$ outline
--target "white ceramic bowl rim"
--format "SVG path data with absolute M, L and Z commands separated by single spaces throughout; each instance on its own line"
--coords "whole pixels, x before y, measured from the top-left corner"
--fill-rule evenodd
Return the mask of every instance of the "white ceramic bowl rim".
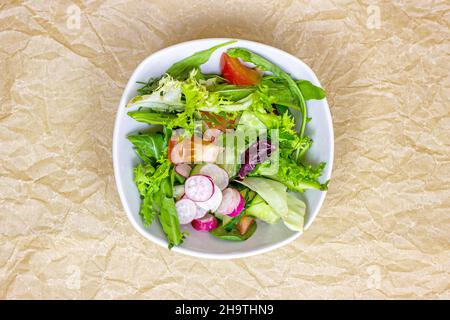
M 117 144 L 119 132 L 120 118 L 120 108 L 128 102 L 126 96 L 131 87 L 135 84 L 133 80 L 141 68 L 155 55 L 164 55 L 165 52 L 188 44 L 192 44 L 204 42 L 224 42 L 232 40 L 236 40 L 243 43 L 244 48 L 246 43 L 255 45 L 276 51 L 279 55 L 292 58 L 296 60 L 308 70 L 319 85 L 320 83 L 312 70 L 302 61 L 298 58 L 280 49 L 264 44 L 253 41 L 245 40 L 234 38 L 205 38 L 179 43 L 165 48 L 155 52 L 150 55 L 140 63 L 133 73 L 128 82 L 120 101 L 114 127 L 113 142 L 113 155 L 114 173 L 119 196 L 128 218 L 133 226 L 141 235 L 159 245 L 167 248 L 167 242 L 147 232 L 145 228 L 138 224 L 133 215 L 129 205 L 126 200 L 124 187 L 119 175 L 118 156 L 119 150 Z M 212 259 L 230 259 L 247 257 L 267 252 L 283 246 L 298 238 L 303 233 L 297 232 L 282 241 L 272 244 L 265 245 L 251 251 L 244 252 L 222 253 L 211 253 L 195 251 L 182 246 L 178 246 L 171 249 L 173 251 L 196 257 Z M 331 114 L 326 99 L 324 99 L 327 109 L 325 121 L 330 125 L 330 136 L 327 138 L 331 140 L 330 149 L 331 156 L 327 163 L 327 169 L 324 175 L 324 179 L 330 179 L 333 164 L 334 152 L 334 138 Z M 312 212 L 313 217 L 305 227 L 305 231 L 309 228 L 316 216 L 322 205 L 326 195 L 326 191 L 322 191 L 315 212 Z

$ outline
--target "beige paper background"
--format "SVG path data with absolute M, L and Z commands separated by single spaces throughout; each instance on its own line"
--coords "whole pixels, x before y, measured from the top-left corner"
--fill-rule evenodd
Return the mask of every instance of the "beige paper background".
M 450 202 L 449 9 L 448 1 L 337 1 L 163 1 L 105 1 L 79 2 L 50 1 L 2 2 L 0 8 L 0 298 L 118 298 L 237 298 L 450 298 Z M 306 234 L 290 245 L 263 255 L 234 261 L 208 261 L 184 256 L 155 245 L 138 235 L 126 218 L 116 191 L 112 166 L 111 149 L 114 118 L 120 97 L 128 79 L 137 64 L 152 52 L 178 42 L 205 37 L 233 37 L 259 41 L 280 48 L 301 58 L 312 67 L 327 91 L 335 129 L 335 164 L 329 192 L 318 218 Z M 79 30 L 70 18 L 78 8 L 81 14 Z M 377 30 L 376 14 L 379 8 L 381 21 Z

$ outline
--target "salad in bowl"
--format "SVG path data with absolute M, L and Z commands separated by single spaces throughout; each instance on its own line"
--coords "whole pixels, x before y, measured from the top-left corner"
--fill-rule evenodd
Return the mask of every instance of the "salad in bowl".
M 329 179 L 323 179 L 323 172 L 327 164 L 323 162 L 312 164 L 305 160 L 313 141 L 307 133 L 308 123 L 312 120 L 308 116 L 307 101 L 325 99 L 325 90 L 305 79 L 295 79 L 272 61 L 243 46 L 238 46 L 234 40 L 223 42 L 196 52 L 175 62 L 160 75 L 138 82 L 137 94 L 127 101 L 125 108 L 128 118 L 140 124 L 139 129 L 127 133 L 126 137 L 138 160 L 133 163 L 133 181 L 140 198 L 139 215 L 143 228 L 159 225 L 166 239 L 169 248 L 180 246 L 195 233 L 201 234 L 202 240 L 215 239 L 220 241 L 238 243 L 251 239 L 260 226 L 269 227 L 281 224 L 287 233 L 303 232 L 307 207 L 301 196 L 306 190 L 326 191 Z M 201 67 L 206 64 L 216 64 L 219 72 L 204 72 Z M 220 56 L 215 59 L 210 58 L 220 50 Z

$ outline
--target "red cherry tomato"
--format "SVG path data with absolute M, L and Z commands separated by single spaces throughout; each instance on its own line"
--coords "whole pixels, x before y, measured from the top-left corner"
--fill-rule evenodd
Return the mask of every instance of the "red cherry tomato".
M 250 68 L 244 65 L 239 59 L 232 57 L 225 53 L 223 53 L 220 60 L 222 76 L 229 82 L 236 85 L 253 85 L 258 84 L 261 78 L 261 74 L 258 70 Z

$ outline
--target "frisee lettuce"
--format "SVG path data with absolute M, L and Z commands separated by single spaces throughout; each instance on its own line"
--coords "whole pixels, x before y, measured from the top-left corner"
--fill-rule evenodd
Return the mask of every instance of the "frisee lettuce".
M 317 166 L 299 164 L 290 159 L 280 157 L 279 162 L 279 169 L 277 173 L 272 175 L 268 175 L 264 174 L 264 168 L 270 164 L 268 162 L 259 164 L 256 169 L 252 174 L 256 175 L 260 175 L 261 173 L 266 177 L 284 184 L 290 190 L 299 192 L 303 192 L 307 189 L 327 190 L 328 181 L 324 183 L 320 183 L 318 180 L 326 164 L 325 163 L 321 163 Z
M 182 92 L 181 87 L 183 83 L 169 76 L 165 76 L 159 80 L 157 88 L 150 94 L 142 95 L 138 95 L 131 99 L 127 104 L 127 108 L 140 107 L 149 108 L 154 111 L 163 112 L 176 112 L 183 111 L 185 107 L 181 99 L 182 97 Z

